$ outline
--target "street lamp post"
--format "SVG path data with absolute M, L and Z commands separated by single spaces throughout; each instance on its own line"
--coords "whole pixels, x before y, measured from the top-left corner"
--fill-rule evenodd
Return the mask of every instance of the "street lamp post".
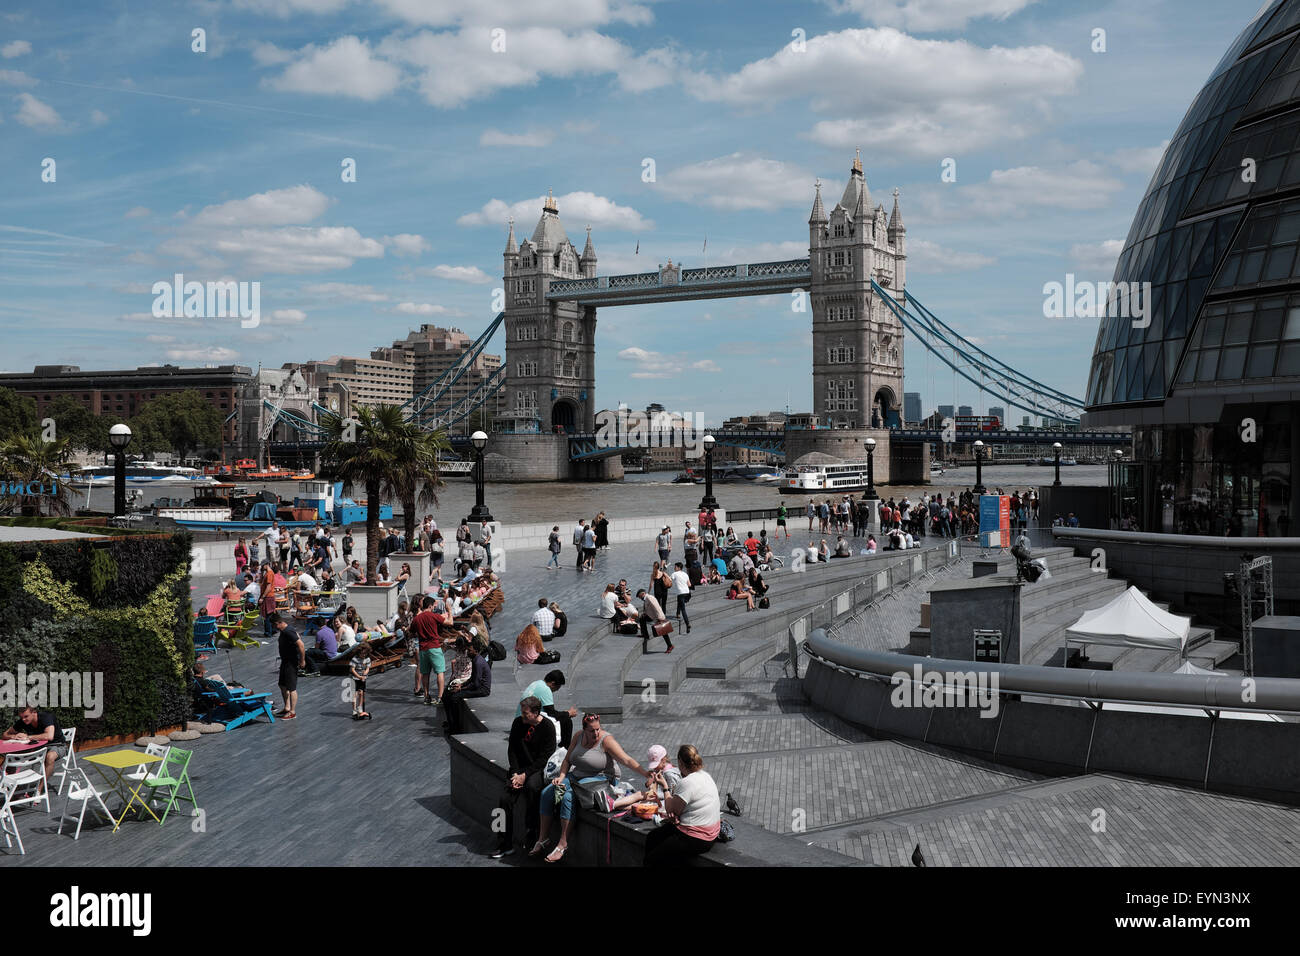
M 1056 487 L 1061 486 L 1060 471 L 1062 450 L 1063 446 L 1060 442 L 1055 442 L 1053 445 L 1055 464 L 1055 479 L 1052 486 Z
M 716 510 L 719 506 L 713 494 L 712 479 L 712 458 L 713 450 L 716 440 L 713 435 L 706 435 L 703 440 L 705 455 L 705 495 L 700 504 L 700 510 L 705 511 L 711 508 Z
M 879 497 L 874 485 L 874 451 L 877 443 L 875 439 L 868 437 L 864 442 L 868 457 L 868 487 L 866 493 L 866 497 L 870 500 L 875 500 Z
M 468 522 L 481 524 L 490 522 L 494 520 L 484 502 L 484 487 L 485 481 L 483 452 L 489 437 L 482 431 L 475 431 L 471 436 L 471 442 L 475 450 L 475 486 L 476 502 L 468 518 Z
M 973 489 L 973 493 L 977 496 L 985 494 L 986 489 L 982 481 L 982 465 L 984 449 L 985 445 L 981 439 L 974 442 L 974 450 L 976 470 L 976 483 Z
M 113 447 L 114 459 L 114 516 L 124 516 L 126 512 L 126 502 L 125 473 L 126 463 L 125 450 L 132 439 L 132 430 L 125 424 L 120 423 L 111 427 L 109 433 L 110 442 Z

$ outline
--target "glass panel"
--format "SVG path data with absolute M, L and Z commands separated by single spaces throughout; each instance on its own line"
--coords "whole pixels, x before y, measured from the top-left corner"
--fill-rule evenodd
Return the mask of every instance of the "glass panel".
M 1284 245 L 1272 250 L 1268 255 L 1265 266 L 1263 278 L 1264 281 L 1273 281 L 1288 277 L 1291 272 L 1291 267 L 1294 259 L 1295 247 L 1291 245 Z
M 1277 349 L 1276 345 L 1258 345 L 1251 348 L 1245 378 L 1266 378 L 1273 375 L 1273 367 Z
M 1225 323 L 1225 317 L 1221 315 L 1208 315 L 1204 321 L 1205 330 L 1200 343 L 1206 348 L 1220 345 L 1222 341 Z
M 1243 344 L 1248 341 L 1252 323 L 1250 313 L 1234 314 L 1228 318 L 1223 343 L 1229 345 Z
M 1264 252 L 1252 252 L 1247 254 L 1243 262 L 1242 268 L 1237 280 L 1237 285 L 1258 283 L 1262 267 L 1264 256 Z
M 1233 380 L 1241 378 L 1245 360 L 1246 352 L 1245 346 L 1223 349 L 1217 376 L 1221 380 Z
M 1217 363 L 1219 352 L 1215 349 L 1209 349 L 1200 352 L 1197 380 L 1203 382 L 1215 380 Z
M 1300 307 L 1291 307 L 1287 313 L 1282 337 L 1285 339 L 1300 339 Z
M 1190 352 L 1184 359 L 1177 378 L 1178 384 L 1186 384 L 1192 382 L 1197 365 L 1197 357 L 1198 353 Z
M 1281 308 L 1274 308 L 1261 309 L 1256 318 L 1253 336 L 1253 341 L 1258 342 L 1275 341 L 1279 336 L 1282 324 L 1283 314 Z
M 1291 342 L 1281 345 L 1276 376 L 1300 376 L 1300 342 Z

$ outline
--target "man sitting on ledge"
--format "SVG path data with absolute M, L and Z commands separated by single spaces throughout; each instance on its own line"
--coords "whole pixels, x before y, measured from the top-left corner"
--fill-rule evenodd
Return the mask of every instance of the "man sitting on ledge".
M 543 718 L 541 701 L 535 696 L 527 696 L 520 703 L 520 715 L 515 718 L 510 729 L 508 750 L 509 758 L 509 770 L 505 791 L 497 805 L 504 813 L 504 828 L 498 848 L 490 857 L 498 859 L 515 852 L 513 837 L 515 804 L 520 796 L 524 796 L 526 812 L 525 843 L 530 846 L 536 841 L 540 825 L 540 793 L 546 783 L 542 774 L 557 745 L 551 723 Z
M 852 556 L 852 549 L 845 539 L 843 535 L 839 535 L 836 548 L 832 558 L 847 558 Z

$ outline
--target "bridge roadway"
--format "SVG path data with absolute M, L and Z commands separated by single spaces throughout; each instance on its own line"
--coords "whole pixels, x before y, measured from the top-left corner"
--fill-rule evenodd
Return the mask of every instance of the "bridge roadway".
M 805 258 L 777 262 L 725 265 L 692 269 L 662 269 L 654 272 L 575 279 L 554 280 L 549 284 L 546 295 L 548 301 L 576 302 L 584 306 L 599 307 L 773 294 L 808 288 L 812 280 L 810 260 Z

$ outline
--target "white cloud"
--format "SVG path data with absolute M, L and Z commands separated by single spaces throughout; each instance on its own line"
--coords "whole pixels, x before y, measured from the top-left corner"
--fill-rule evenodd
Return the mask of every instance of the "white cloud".
M 346 7 L 351 0 L 235 0 L 234 6 L 260 13 L 285 18 L 301 13 L 310 14 L 324 14 L 335 13 Z
M 307 285 L 301 290 L 303 294 L 324 298 L 355 302 L 383 302 L 389 300 L 389 295 L 375 291 L 373 286 L 333 282 Z
M 420 272 L 445 280 L 475 284 L 487 284 L 495 280 L 477 266 L 456 266 L 441 264 Z
M 692 353 L 669 355 L 636 347 L 621 349 L 617 354 L 618 359 L 635 364 L 637 370 L 629 373 L 629 377 L 635 379 L 664 379 L 676 377 L 685 371 L 712 373 L 723 371 L 711 360 L 694 360 Z
M 1154 173 L 1170 142 L 1168 138 L 1157 146 L 1126 148 L 1115 151 L 1110 157 L 1110 162 L 1122 172 L 1149 176 Z
M 251 48 L 251 54 L 255 63 L 262 66 L 275 66 L 289 63 L 294 60 L 294 53 L 289 50 L 282 49 L 269 42 L 258 42 Z
M 0 70 L 0 84 L 5 84 L 19 86 L 30 86 L 35 84 L 35 80 L 26 74 L 20 71 L 8 70 Z
M 415 234 L 399 234 L 391 236 L 384 236 L 382 240 L 385 246 L 392 248 L 396 256 L 417 256 L 432 247 L 422 236 Z
M 549 146 L 555 139 L 555 131 L 546 129 L 538 129 L 530 130 L 520 133 L 508 133 L 489 128 L 480 135 L 479 145 L 486 147 L 500 146 L 504 147 L 543 148 Z
M 838 13 L 856 13 L 866 22 L 921 32 L 936 32 L 962 29 L 971 19 L 988 18 L 1003 20 L 1032 4 L 1035 0 L 831 0 L 831 5 Z
M 310 44 L 297 52 L 294 59 L 279 76 L 264 80 L 265 85 L 280 91 L 342 96 L 368 101 L 375 101 L 392 93 L 401 82 L 401 71 L 391 63 L 372 54 L 368 44 L 354 36 L 343 36 L 324 48 Z
M 485 29 L 466 29 L 455 33 L 422 31 L 410 37 L 388 37 L 375 48 L 387 60 L 405 65 L 416 73 L 419 92 L 429 104 L 442 108 L 456 107 L 505 89 L 536 85 L 544 78 L 568 78 L 585 75 L 618 74 L 647 89 L 646 83 L 661 84 L 671 79 L 638 56 L 632 49 L 614 38 L 589 30 L 570 33 L 553 27 L 530 27 L 508 30 L 506 53 L 492 52 L 490 33 Z
M 656 168 L 656 188 L 672 198 L 730 211 L 749 209 L 771 210 L 784 206 L 811 205 L 813 174 L 784 162 L 738 153 L 672 169 Z
M 14 40 L 0 47 L 0 57 L 9 59 L 30 53 L 32 48 L 30 42 L 23 40 Z
M 956 251 L 927 240 L 909 239 L 905 247 L 908 255 L 907 266 L 908 274 L 941 274 L 979 269 L 995 264 L 997 259 L 979 253 Z
M 320 216 L 334 200 L 310 186 L 300 185 L 283 189 L 269 191 L 215 205 L 205 207 L 190 220 L 195 227 L 251 226 L 274 226 L 304 224 Z
M 455 315 L 459 313 L 444 306 L 427 303 L 403 302 L 394 307 L 393 311 L 399 313 L 425 316 L 432 315 Z
M 21 105 L 16 118 L 23 125 L 34 128 L 48 128 L 61 126 L 63 121 L 55 109 L 27 93 L 21 93 L 15 97 Z
M 114 291 L 124 294 L 143 295 L 147 295 L 152 296 L 152 284 L 143 282 L 133 282 L 113 287 Z
M 389 12 L 412 24 L 435 27 L 457 26 L 470 23 L 502 27 L 516 27 L 530 25 L 548 25 L 561 21 L 573 27 L 593 26 L 611 22 L 621 22 L 636 25 L 648 24 L 652 19 L 651 11 L 645 5 L 617 0 L 531 0 L 527 4 L 514 0 L 477 0 L 473 3 L 466 3 L 461 0 L 377 0 Z M 509 51 L 510 31 L 506 32 Z
M 612 200 L 583 190 L 556 197 L 556 202 L 561 218 L 591 226 L 596 230 L 605 229 L 624 231 L 652 230 L 654 224 L 631 207 L 619 205 Z M 524 238 L 532 233 L 521 234 L 522 224 L 533 222 L 540 217 L 545 197 L 540 196 L 508 205 L 502 200 L 494 199 L 485 204 L 478 212 L 464 214 L 457 219 L 457 224 L 463 226 L 476 226 L 487 225 L 504 227 L 508 219 L 513 217 L 521 228 L 516 230 L 517 236 Z
M 229 362 L 237 358 L 240 354 L 235 350 L 223 347 L 193 345 L 174 348 L 165 351 L 165 355 L 169 360 L 198 362 Z
M 109 122 L 109 118 L 107 114 L 97 109 L 92 111 L 90 119 L 93 126 L 101 126 L 106 124 Z
M 144 218 L 152 215 L 151 209 L 143 206 L 134 206 L 124 214 L 124 218 Z
M 746 64 L 735 73 L 718 76 L 696 73 L 682 74 L 686 90 L 700 99 L 745 108 L 766 108 L 780 101 L 807 98 L 813 112 L 830 116 L 815 123 L 809 135 L 819 144 L 847 149 L 869 143 L 872 150 L 886 155 L 946 156 L 1028 135 L 1048 116 L 1051 98 L 1072 93 L 1083 70 L 1080 61 L 1046 46 L 982 48 L 963 40 L 918 39 L 888 27 L 849 30 L 808 38 L 804 53 L 796 53 L 787 46 L 772 56 Z M 870 77 L 870 82 L 827 82 L 828 77 Z
M 1073 244 L 1069 251 L 1069 256 L 1076 268 L 1083 272 L 1112 274 L 1118 258 L 1124 247 L 1124 239 L 1112 239 L 1094 243 Z
M 1098 164 L 1083 159 L 1056 168 L 1030 166 L 992 171 L 987 180 L 967 185 L 953 184 L 919 189 L 909 202 L 911 209 L 907 216 L 919 222 L 1019 218 L 1048 209 L 1088 210 L 1106 208 L 1124 184 Z
M 300 323 L 306 319 L 306 313 L 298 309 L 280 309 L 272 311 L 271 318 L 278 323 Z

